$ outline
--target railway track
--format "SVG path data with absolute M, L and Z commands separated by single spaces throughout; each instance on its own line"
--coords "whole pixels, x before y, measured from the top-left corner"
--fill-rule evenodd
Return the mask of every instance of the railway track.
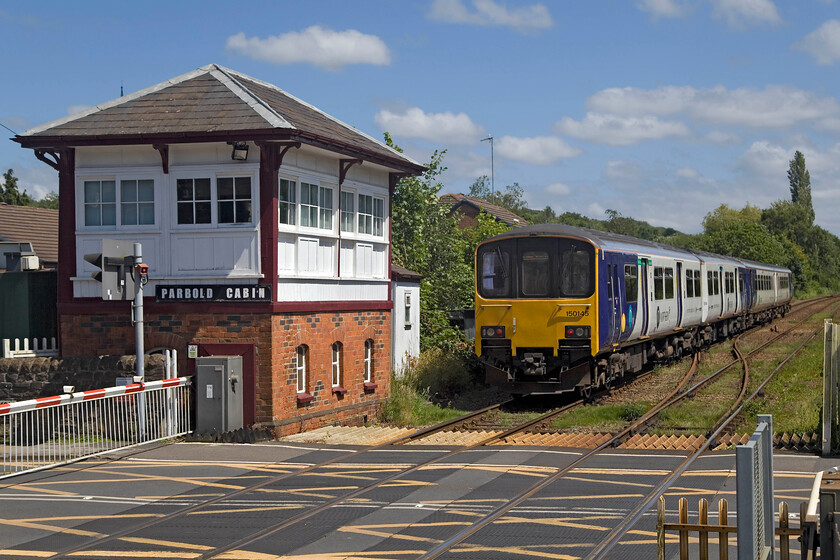
M 575 402 L 503 431 L 482 432 L 469 443 L 435 453 L 430 458 L 388 470 L 332 498 L 304 507 L 302 511 L 290 513 L 277 522 L 262 520 L 237 540 L 210 547 L 190 557 L 199 559 L 222 558 L 228 553 L 245 549 L 279 533 L 306 526 L 308 521 L 341 505 L 362 501 L 379 489 L 390 487 L 408 476 L 452 460 L 459 454 L 485 446 L 508 442 L 513 439 L 541 435 L 538 428 L 557 416 L 583 404 Z M 392 449 L 397 445 L 420 441 L 458 426 L 467 433 L 477 432 L 469 427 L 481 426 L 484 417 L 499 411 L 498 404 L 446 423 L 396 437 L 377 445 L 365 446 L 346 453 L 338 453 L 330 459 L 288 471 L 199 502 L 147 521 L 132 524 L 105 536 L 65 548 L 48 558 L 83 558 L 86 551 L 94 551 L 110 543 L 181 522 L 191 515 L 212 511 L 224 504 L 258 492 L 281 487 L 291 480 L 326 472 L 363 454 Z M 697 357 L 674 390 L 644 415 L 616 433 L 603 435 L 598 444 L 552 474 L 544 476 L 489 512 L 477 515 L 466 526 L 418 556 L 423 560 L 439 557 L 478 533 L 602 453 L 628 441 L 663 410 L 702 388 L 722 374 L 720 370 L 685 389 L 696 372 Z M 603 558 L 650 507 L 664 490 L 669 487 L 737 416 L 750 398 L 754 398 L 769 380 L 769 376 L 747 397 L 749 375 L 744 375 L 740 395 L 726 417 L 720 419 L 714 432 L 693 450 L 654 487 L 610 532 L 608 536 L 594 545 L 586 558 Z M 792 328 L 747 353 L 741 353 L 741 358 L 732 363 L 741 363 L 791 332 Z

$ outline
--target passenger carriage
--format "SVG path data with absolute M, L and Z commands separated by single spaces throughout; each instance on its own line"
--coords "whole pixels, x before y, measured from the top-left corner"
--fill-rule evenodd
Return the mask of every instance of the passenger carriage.
M 525 226 L 480 243 L 476 253 L 476 352 L 485 362 L 488 381 L 520 394 L 553 393 L 577 390 L 587 395 L 593 387 L 608 385 L 626 374 L 640 371 L 649 360 L 675 357 L 784 312 L 790 299 L 790 272 L 784 268 L 665 245 L 621 235 L 556 224 Z

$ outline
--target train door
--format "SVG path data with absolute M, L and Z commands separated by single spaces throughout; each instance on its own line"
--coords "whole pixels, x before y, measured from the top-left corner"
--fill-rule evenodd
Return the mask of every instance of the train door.
M 677 309 L 677 320 L 676 324 L 678 327 L 682 326 L 683 304 L 683 269 L 682 264 L 684 263 L 678 261 L 676 264 L 676 287 Z
M 608 325 L 605 342 L 610 345 L 618 344 L 626 324 L 624 286 L 624 260 L 620 254 L 605 253 L 606 271 L 606 296 L 610 302 L 606 304 L 607 321 Z
M 639 278 L 641 289 L 641 307 L 640 311 L 642 324 L 641 336 L 646 336 L 648 331 L 649 303 L 649 280 L 648 276 L 649 268 L 648 269 L 649 263 L 648 259 L 639 257 L 638 262 Z

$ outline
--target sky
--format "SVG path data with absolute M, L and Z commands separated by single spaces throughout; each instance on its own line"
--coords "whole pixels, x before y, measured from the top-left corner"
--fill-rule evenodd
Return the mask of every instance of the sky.
M 379 140 L 386 130 L 414 160 L 427 164 L 435 150 L 445 150 L 442 192 L 467 192 L 480 176 L 490 176 L 496 191 L 518 182 L 530 208 L 576 213 L 603 220 L 606 210 L 688 233 L 701 232 L 703 217 L 723 203 L 738 210 L 749 204 L 763 208 L 791 196 L 786 172 L 796 150 L 803 152 L 810 175 L 817 224 L 840 236 L 840 0 L 557 0 L 539 3 L 531 0 L 336 0 L 224 2 L 212 1 L 44 2 L 0 4 L 0 51 L 4 68 L 0 99 L 0 170 L 13 169 L 20 185 L 37 198 L 57 189 L 57 173 L 9 138 L 17 133 L 150 86 L 214 63 L 271 83 Z

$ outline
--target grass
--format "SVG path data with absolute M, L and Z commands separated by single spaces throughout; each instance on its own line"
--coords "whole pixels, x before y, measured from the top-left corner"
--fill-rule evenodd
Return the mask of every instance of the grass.
M 600 406 L 585 406 L 574 410 L 556 419 L 551 423 L 550 427 L 559 430 L 585 426 L 588 430 L 604 432 L 614 431 L 625 426 L 627 422 L 640 416 L 653 406 L 653 402 L 644 401 L 618 405 Z
M 453 404 L 461 394 L 475 385 L 471 369 L 471 358 L 468 352 L 455 352 L 447 353 L 441 350 L 431 350 L 424 353 L 410 364 L 400 375 L 393 375 L 391 382 L 391 394 L 383 406 L 379 418 L 379 422 L 403 426 L 419 426 L 437 423 L 461 416 L 468 411 Z

